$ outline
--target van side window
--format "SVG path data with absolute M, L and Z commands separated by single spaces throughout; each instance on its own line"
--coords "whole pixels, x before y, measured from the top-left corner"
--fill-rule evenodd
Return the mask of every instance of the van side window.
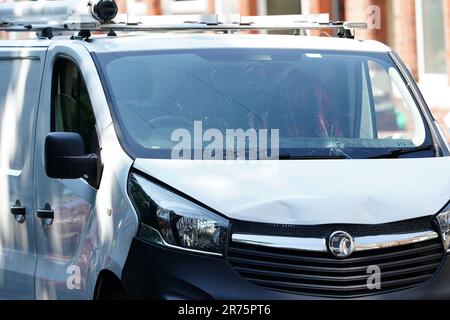
M 73 132 L 78 133 L 82 136 L 84 141 L 86 154 L 95 153 L 100 158 L 100 152 L 99 142 L 96 130 L 96 122 L 91 102 L 85 82 L 79 69 L 76 64 L 67 59 L 62 58 L 57 60 L 54 66 L 52 89 L 52 109 L 51 130 L 54 132 Z M 89 183 L 94 186 L 98 186 L 100 176 L 89 178 Z
M 2 81 L 0 81 L 0 156 L 1 154 L 0 168 L 5 169 L 23 170 L 26 162 L 29 156 L 29 150 L 25 148 L 16 147 L 22 145 L 30 145 L 32 141 L 34 129 L 34 123 L 39 97 L 41 78 L 41 63 L 40 59 L 25 58 L 21 59 L 0 59 L 0 73 Z

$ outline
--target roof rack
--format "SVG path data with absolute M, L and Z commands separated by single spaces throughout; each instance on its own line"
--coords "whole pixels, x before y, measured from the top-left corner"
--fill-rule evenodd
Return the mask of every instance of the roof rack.
M 0 4 L 0 31 L 19 32 L 27 32 L 34 31 L 39 32 L 39 37 L 51 38 L 54 32 L 77 31 L 89 38 L 91 32 L 107 32 L 114 35 L 116 31 L 131 32 L 142 31 L 146 32 L 165 31 L 203 31 L 234 32 L 252 30 L 292 30 L 301 35 L 306 35 L 308 30 L 316 30 L 331 29 L 335 30 L 338 37 L 353 38 L 352 30 L 361 29 L 367 29 L 367 24 L 359 22 L 330 22 L 329 14 L 301 15 L 269 16 L 212 15 L 187 15 L 130 17 L 126 15 L 117 15 L 118 9 L 114 0 L 68 0 L 64 1 L 28 1 L 16 3 L 6 3 Z

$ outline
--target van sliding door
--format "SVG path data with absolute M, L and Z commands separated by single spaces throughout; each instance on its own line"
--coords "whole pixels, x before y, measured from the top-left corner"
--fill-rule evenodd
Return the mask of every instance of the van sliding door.
M 27 48 L 0 48 L 0 55 L 0 201 L 0 299 L 35 299 L 34 274 L 36 263 L 36 249 L 34 229 L 33 163 L 35 125 L 46 49 L 42 48 L 33 49 Z

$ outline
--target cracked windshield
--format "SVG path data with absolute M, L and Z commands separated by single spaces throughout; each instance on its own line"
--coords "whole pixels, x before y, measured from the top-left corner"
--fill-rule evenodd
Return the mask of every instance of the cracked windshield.
M 198 150 L 216 146 L 210 154 L 215 159 L 241 151 L 248 159 L 252 154 L 258 159 L 272 159 L 274 153 L 280 159 L 363 159 L 380 157 L 397 152 L 406 154 L 410 157 L 433 157 L 429 134 L 420 111 L 403 77 L 388 54 L 350 52 L 306 51 L 287 49 L 210 49 L 206 50 L 105 53 L 97 54 L 106 86 L 111 93 L 113 108 L 125 146 L 139 157 L 156 158 L 171 158 L 174 149 L 182 144 L 189 159 L 194 159 Z M 245 139 L 240 145 L 239 138 Z

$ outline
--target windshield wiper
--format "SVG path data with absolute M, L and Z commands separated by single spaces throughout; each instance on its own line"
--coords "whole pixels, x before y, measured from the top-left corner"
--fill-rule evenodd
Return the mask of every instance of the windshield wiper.
M 378 159 L 393 158 L 397 158 L 401 156 L 401 155 L 405 155 L 419 152 L 428 151 L 433 151 L 434 154 L 436 154 L 436 150 L 434 145 L 428 145 L 424 146 L 412 148 L 402 149 L 395 149 L 391 150 L 384 154 L 376 155 L 368 158 L 371 159 Z
M 279 156 L 279 160 L 338 160 L 351 159 L 350 157 L 343 155 L 307 155 L 295 156 L 287 154 L 283 154 Z

